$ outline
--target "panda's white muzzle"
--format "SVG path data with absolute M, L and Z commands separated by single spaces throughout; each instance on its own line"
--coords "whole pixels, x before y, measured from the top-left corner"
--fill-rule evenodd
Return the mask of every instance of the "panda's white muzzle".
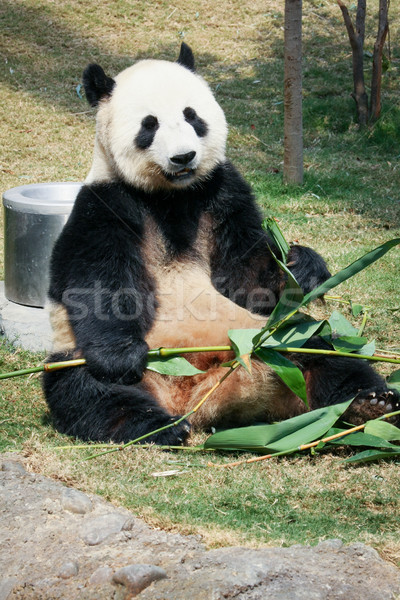
M 164 173 L 167 179 L 172 182 L 176 182 L 186 180 L 194 176 L 195 174 L 196 160 L 195 162 L 196 153 L 194 150 L 189 152 L 175 155 L 169 158 L 169 164 L 170 168 Z

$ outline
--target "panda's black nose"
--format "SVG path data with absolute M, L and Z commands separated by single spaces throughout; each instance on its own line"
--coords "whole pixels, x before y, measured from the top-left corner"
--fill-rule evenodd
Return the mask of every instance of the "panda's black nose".
M 178 165 L 184 166 L 188 164 L 192 161 L 196 154 L 195 150 L 187 153 L 183 154 L 176 155 L 170 158 L 171 163 Z

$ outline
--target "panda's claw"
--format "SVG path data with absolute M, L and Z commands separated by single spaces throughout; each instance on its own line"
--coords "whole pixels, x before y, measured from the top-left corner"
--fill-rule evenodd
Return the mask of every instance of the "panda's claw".
M 369 420 L 373 420 L 393 411 L 399 410 L 400 402 L 400 394 L 395 390 L 382 389 L 384 390 L 363 390 L 359 391 L 354 400 L 344 415 L 344 419 L 355 425 L 360 425 Z M 400 416 L 394 416 L 388 420 L 396 425 L 400 425 Z

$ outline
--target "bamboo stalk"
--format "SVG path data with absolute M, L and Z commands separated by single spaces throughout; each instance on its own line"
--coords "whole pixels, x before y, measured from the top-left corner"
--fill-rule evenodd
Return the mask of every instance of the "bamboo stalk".
M 47 372 L 75 366 L 80 366 L 85 364 L 87 360 L 83 359 L 75 359 L 67 361 L 64 361 L 49 363 L 36 367 L 31 367 L 33 368 L 19 370 L 12 372 L 0 374 L 0 380 L 19 376 L 31 374 L 44 371 Z
M 364 310 L 364 312 L 362 322 L 359 329 L 357 333 L 357 336 L 360 337 L 362 336 L 366 325 L 367 320 L 369 315 L 367 310 Z
M 284 353 L 297 353 L 334 356 L 344 357 L 396 364 L 400 364 L 400 355 L 394 355 L 399 357 L 387 357 L 379 354 L 369 355 L 364 355 L 348 352 L 349 353 L 333 350 L 329 350 L 291 347 L 272 347 L 273 350 Z M 83 358 L 65 361 L 49 363 L 36 367 L 0 374 L 0 380 L 44 371 L 47 372 L 55 370 L 60 370 L 65 368 L 85 365 L 87 361 Z M 161 348 L 154 350 L 150 350 L 148 354 L 148 358 L 165 358 L 182 354 L 201 352 L 212 352 L 233 351 L 232 346 L 224 346 L 199 347 L 165 348 Z M 256 348 L 260 347 L 273 332 L 264 339 L 261 344 L 257 344 Z
M 164 358 L 172 356 L 177 355 L 188 353 L 203 352 L 213 352 L 232 351 L 232 346 L 207 346 L 205 347 L 189 347 L 173 348 L 175 347 L 168 348 L 162 347 L 158 349 L 148 351 L 148 359 L 157 358 Z
M 64 361 L 49 363 L 43 365 L 43 370 L 46 372 L 62 369 L 67 367 L 80 366 L 86 364 L 86 360 L 83 358 L 79 358 L 81 359 L 75 359 L 67 361 Z
M 363 355 L 355 353 L 332 350 L 315 349 L 307 348 L 284 347 L 280 347 L 276 348 L 274 347 L 270 348 L 278 352 L 289 353 L 297 353 L 321 355 L 332 356 L 337 356 L 351 358 L 361 359 L 373 361 L 386 362 L 396 364 L 400 364 L 400 359 L 392 358 L 385 357 L 380 355 Z
M 44 366 L 42 364 L 42 366 L 19 370 L 7 373 L 4 373 L 0 374 L 0 380 L 19 376 L 26 375 L 38 372 L 42 372 L 44 370 Z
M 59 446 L 55 446 L 51 449 L 58 450 L 79 450 L 108 449 L 112 449 L 116 451 L 121 451 L 124 449 L 124 445 L 119 445 L 108 443 L 96 443 L 94 444 L 83 444 Z M 202 446 L 182 446 L 162 445 L 158 445 L 157 448 L 163 450 L 181 450 L 189 452 L 197 452 L 201 451 L 208 452 L 214 452 L 214 449 L 206 449 Z M 133 447 L 140 449 L 146 449 L 154 446 L 154 444 L 148 443 L 133 445 Z

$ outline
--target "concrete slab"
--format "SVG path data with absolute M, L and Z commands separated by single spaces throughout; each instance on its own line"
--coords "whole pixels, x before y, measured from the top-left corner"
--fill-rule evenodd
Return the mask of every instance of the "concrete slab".
M 50 323 L 49 310 L 45 308 L 37 308 L 21 305 L 10 301 L 5 297 L 4 286 L 4 282 L 0 281 L 0 335 L 4 336 L 12 345 L 32 351 L 50 351 L 52 343 L 52 332 Z

